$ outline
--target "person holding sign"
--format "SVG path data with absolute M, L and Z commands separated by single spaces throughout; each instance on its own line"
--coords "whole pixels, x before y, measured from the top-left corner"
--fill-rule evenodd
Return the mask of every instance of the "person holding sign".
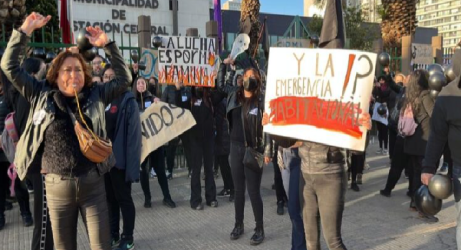
M 259 153 L 265 155 L 265 164 L 271 163 L 272 149 L 272 145 L 268 136 L 264 136 L 262 124 L 262 112 L 264 99 L 261 92 L 262 84 L 259 71 L 252 67 L 248 68 L 244 71 L 243 82 L 243 86 L 232 86 L 232 80 L 234 76 L 234 71 L 230 72 L 229 76 L 225 81 L 225 74 L 226 64 L 230 64 L 234 65 L 234 61 L 228 57 L 220 67 L 218 78 L 219 89 L 228 95 L 227 117 L 230 125 L 230 137 L 231 141 L 230 158 L 230 162 L 235 191 L 235 226 L 230 235 L 231 240 L 239 239 L 244 232 L 244 208 L 246 185 L 249 194 L 256 224 L 255 232 L 250 241 L 250 245 L 257 245 L 263 242 L 265 237 L 263 223 L 263 204 L 260 192 L 260 188 L 262 176 L 262 168 L 257 169 L 251 165 L 244 163 L 245 159 L 245 152 L 253 149 Z
M 162 203 L 166 206 L 171 208 L 175 208 L 176 206 L 175 202 L 172 200 L 169 189 L 168 182 L 165 170 L 164 151 L 164 147 L 159 147 L 159 148 L 149 154 L 149 155 L 141 165 L 140 181 L 145 198 L 144 208 L 151 208 L 151 195 L 149 183 L 149 172 L 153 167 L 157 175 L 158 182 L 162 190 L 164 198 Z M 159 102 L 159 98 L 152 95 L 147 89 L 147 85 L 146 81 L 142 77 L 138 77 L 136 83 L 133 87 L 133 91 L 136 97 L 139 108 L 141 114 L 149 107 L 154 103 Z
M 31 104 L 31 114 L 28 119 L 25 131 L 18 142 L 15 163 L 18 175 L 23 180 L 34 159 L 42 154 L 41 172 L 45 174 L 45 182 L 47 201 L 52 227 L 55 249 L 77 250 L 77 224 L 79 212 L 86 226 L 91 249 L 111 249 L 108 212 L 103 175 L 116 164 L 110 145 L 107 141 L 104 107 L 123 94 L 131 82 L 130 73 L 118 48 L 99 27 L 86 27 L 89 34 L 85 36 L 94 47 L 103 47 L 111 62 L 117 77 L 104 85 L 97 85 L 91 82 L 90 70 L 82 55 L 70 50 L 63 51 L 54 60 L 44 81 L 39 81 L 20 69 L 19 57 L 24 51 L 34 30 L 44 27 L 52 17 L 33 12 L 25 20 L 21 27 L 13 32 L 1 62 L 1 68 L 13 85 Z M 96 142 L 89 145 L 77 134 L 84 137 L 85 129 Z M 87 153 L 96 151 L 93 145 L 105 152 L 97 158 Z M 89 150 L 81 150 L 80 143 L 88 145 Z

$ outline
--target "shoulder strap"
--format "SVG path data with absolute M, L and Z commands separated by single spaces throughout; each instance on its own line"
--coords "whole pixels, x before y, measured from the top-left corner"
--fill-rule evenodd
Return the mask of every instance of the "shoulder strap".
M 93 131 L 91 130 L 83 116 L 80 106 L 79 99 L 78 100 L 77 92 L 74 90 L 76 100 L 77 104 L 77 108 L 79 112 L 82 122 L 91 134 L 95 141 L 99 142 L 99 137 L 95 135 Z M 72 112 L 68 105 L 66 105 L 67 110 L 71 117 L 72 121 L 74 125 L 78 122 L 76 119 L 75 115 Z
M 244 121 L 244 111 L 245 113 L 244 105 L 242 105 L 241 108 L 242 109 L 241 112 L 241 117 L 243 129 L 244 139 L 245 147 L 249 146 L 247 144 L 246 131 Z

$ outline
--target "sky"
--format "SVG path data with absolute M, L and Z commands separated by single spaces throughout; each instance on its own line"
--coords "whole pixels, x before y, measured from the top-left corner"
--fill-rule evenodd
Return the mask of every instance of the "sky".
M 303 16 L 303 0 L 260 0 L 261 7 L 260 10 L 262 12 L 275 14 L 296 15 Z M 226 2 L 228 0 L 221 0 L 222 4 Z

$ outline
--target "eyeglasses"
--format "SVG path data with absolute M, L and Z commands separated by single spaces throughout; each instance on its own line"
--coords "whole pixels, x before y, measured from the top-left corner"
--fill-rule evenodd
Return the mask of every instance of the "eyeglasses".
M 111 80 L 115 79 L 115 75 L 103 75 L 103 78 L 106 80 Z

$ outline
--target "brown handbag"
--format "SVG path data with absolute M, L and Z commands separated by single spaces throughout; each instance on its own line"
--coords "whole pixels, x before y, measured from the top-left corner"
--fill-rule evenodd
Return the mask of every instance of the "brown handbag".
M 90 129 L 83 116 L 80 106 L 78 98 L 77 93 L 75 92 L 77 104 L 78 112 L 79 110 L 80 117 L 86 128 L 86 129 L 79 123 L 69 107 L 67 107 L 68 113 L 70 114 L 72 121 L 74 125 L 75 132 L 78 139 L 81 151 L 86 158 L 95 163 L 102 163 L 111 155 L 112 151 L 112 144 L 110 140 L 106 140 L 99 137 Z

